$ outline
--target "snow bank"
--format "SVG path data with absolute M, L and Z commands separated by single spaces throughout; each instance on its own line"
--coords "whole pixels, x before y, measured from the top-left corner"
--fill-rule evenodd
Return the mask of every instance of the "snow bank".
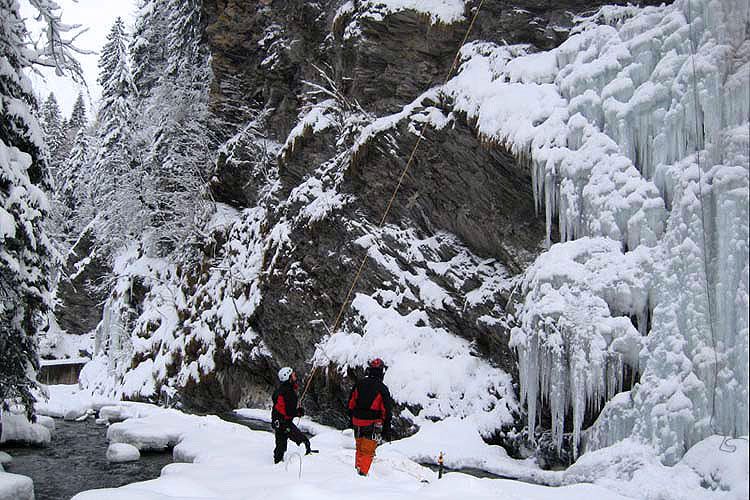
M 137 447 L 124 443 L 111 443 L 107 449 L 106 453 L 106 457 L 109 462 L 123 462 L 136 461 L 140 459 L 140 453 Z
M 110 443 L 124 443 L 129 444 L 142 451 L 162 451 L 173 447 L 179 440 L 182 431 L 186 422 L 174 420 L 178 415 L 183 416 L 178 411 L 165 415 L 153 415 L 138 419 L 131 419 L 110 425 L 107 431 L 107 437 Z
M 354 452 L 351 435 L 320 425 L 311 442 L 321 453 L 300 458 L 303 449 L 291 443 L 286 456 L 288 463 L 274 465 L 271 457 L 275 439 L 271 433 L 256 431 L 212 417 L 201 417 L 182 414 L 176 411 L 154 408 L 152 414 L 144 418 L 131 419 L 111 427 L 128 425 L 130 436 L 136 441 L 143 441 L 143 437 L 161 434 L 164 440 L 175 440 L 174 457 L 177 462 L 164 467 L 159 478 L 114 489 L 101 489 L 79 493 L 73 500 L 123 499 L 160 500 L 170 499 L 237 500 L 246 499 L 249 491 L 254 496 L 279 496 L 292 499 L 345 499 L 422 498 L 427 499 L 470 498 L 515 498 L 527 500 L 556 500 L 589 495 L 604 500 L 621 500 L 625 498 L 595 485 L 574 485 L 561 488 L 551 488 L 508 481 L 482 480 L 456 473 L 449 473 L 438 483 L 433 472 L 417 464 L 389 445 L 379 448 L 368 478 L 360 478 L 354 469 Z M 475 426 L 463 426 L 457 420 L 450 429 L 460 430 L 462 436 L 474 435 L 471 451 L 490 457 Z M 240 413 L 250 418 L 264 417 L 268 410 L 244 410 Z M 345 447 L 344 438 L 350 442 Z
M 104 406 L 99 409 L 99 419 L 105 419 L 111 423 L 120 422 L 132 417 L 137 417 L 141 415 L 137 407 L 131 406 L 118 405 L 114 406 Z
M 692 447 L 683 457 L 679 463 L 693 470 L 700 477 L 703 487 L 707 486 L 712 489 L 732 492 L 736 498 L 748 498 L 748 488 L 750 484 L 750 456 L 748 444 L 748 436 L 733 439 L 721 436 L 710 436 Z
M 303 431 L 312 435 L 317 435 L 326 432 L 330 432 L 331 428 L 317 423 L 312 420 L 309 417 L 305 416 L 300 418 L 295 418 L 295 425 Z M 234 413 L 245 418 L 253 419 L 269 423 L 271 423 L 271 409 L 259 409 L 243 408 L 234 410 Z
M 34 500 L 34 488 L 32 479 L 28 477 L 20 475 L 7 473 L 0 470 L 0 500 Z
M 443 453 L 444 465 L 451 469 L 473 468 L 503 476 L 541 483 L 554 484 L 558 482 L 557 474 L 539 469 L 533 459 L 519 460 L 510 458 L 504 448 L 497 446 L 489 446 L 483 440 L 471 418 L 465 419 L 451 417 L 439 422 L 424 422 L 414 436 L 388 443 L 382 446 L 381 450 L 397 452 L 418 463 L 437 464 L 439 455 Z
M 53 418 L 48 416 L 40 415 L 36 415 L 36 423 L 37 423 L 47 428 L 52 433 L 55 429 L 55 422 Z
M 669 468 L 662 464 L 658 455 L 652 448 L 632 439 L 626 439 L 612 446 L 584 454 L 568 469 L 562 474 L 564 483 L 568 484 L 584 482 L 591 482 L 633 498 L 681 500 L 746 499 L 748 490 L 748 446 L 746 440 L 731 440 L 726 444 L 721 436 L 712 436 L 693 446 L 678 464 Z
M 318 347 L 316 358 L 321 364 L 333 362 L 343 370 L 350 366 L 366 366 L 370 359 L 380 356 L 389 368 L 386 372 L 384 382 L 389 388 L 393 397 L 397 401 L 421 406 L 418 423 L 430 418 L 476 415 L 481 420 L 483 433 L 489 434 L 503 425 L 512 423 L 516 404 L 509 375 L 472 355 L 470 343 L 441 328 L 431 327 L 427 314 L 417 310 L 403 317 L 395 308 L 383 307 L 374 298 L 358 293 L 352 302 L 352 308 L 363 319 L 363 335 L 340 331 L 326 338 Z
M 51 385 L 45 387 L 48 393 L 48 397 L 41 393 L 36 395 L 37 400 L 35 404 L 35 413 L 39 415 L 57 418 L 63 418 L 69 414 L 79 416 L 85 415 L 90 412 L 108 404 L 118 404 L 117 402 L 99 395 L 92 395 L 91 392 L 82 390 L 76 385 Z M 91 362 L 83 367 L 89 366 Z

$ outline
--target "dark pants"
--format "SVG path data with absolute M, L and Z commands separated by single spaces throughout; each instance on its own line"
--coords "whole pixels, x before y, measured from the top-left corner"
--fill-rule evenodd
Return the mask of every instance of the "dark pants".
M 298 445 L 304 443 L 307 449 L 310 445 L 310 444 L 308 439 L 291 420 L 286 422 L 278 422 L 278 427 L 274 421 L 275 435 L 274 464 L 283 461 L 285 453 L 287 449 L 287 439 L 290 439 Z

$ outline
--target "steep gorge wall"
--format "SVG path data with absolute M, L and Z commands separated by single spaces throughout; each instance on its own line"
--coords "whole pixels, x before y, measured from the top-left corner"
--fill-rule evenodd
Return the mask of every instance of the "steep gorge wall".
M 201 262 L 178 266 L 158 278 L 180 284 L 174 303 L 162 317 L 144 315 L 133 323 L 136 353 L 125 378 L 126 397 L 153 397 L 160 384 L 178 387 L 187 406 L 209 409 L 265 404 L 279 366 L 292 365 L 301 373 L 309 373 L 312 359 L 330 369 L 318 371 L 305 405 L 325 423 L 344 424 L 344 398 L 368 356 L 379 355 L 392 365 L 389 375 L 405 396 L 399 408 L 428 419 L 473 412 L 471 397 L 490 409 L 482 428 L 487 438 L 500 429 L 522 428 L 522 409 L 518 401 L 518 364 L 509 344 L 518 297 L 512 294 L 519 277 L 545 248 L 545 216 L 536 212 L 528 159 L 511 153 L 508 146 L 478 136 L 476 119 L 455 110 L 451 96 L 428 89 L 443 83 L 477 2 L 468 2 L 462 18 L 444 23 L 416 10 L 379 11 L 373 2 L 205 1 L 206 38 L 212 53 L 211 107 L 215 125 L 226 138 L 210 186 L 215 199 L 236 211 L 230 221 L 211 230 Z M 564 2 L 553 5 L 486 4 L 469 39 L 511 44 L 529 43 L 528 52 L 557 46 L 566 38 L 573 13 L 596 7 L 590 3 Z M 483 374 L 476 394 L 465 386 L 429 388 L 425 380 L 449 376 L 454 367 Z M 424 137 L 383 228 L 378 223 L 420 132 Z M 367 261 L 338 331 L 330 335 L 323 323 L 332 326 L 366 251 Z M 127 384 L 143 371 L 152 374 L 156 384 Z M 432 373 L 416 373 L 408 363 L 423 367 L 439 359 Z M 402 418 L 397 425 L 401 433 L 410 432 L 414 418 Z M 145 300 L 156 302 L 160 281 L 154 280 Z M 400 328 L 406 343 L 387 335 Z M 552 220 L 550 234 L 555 242 L 560 232 Z

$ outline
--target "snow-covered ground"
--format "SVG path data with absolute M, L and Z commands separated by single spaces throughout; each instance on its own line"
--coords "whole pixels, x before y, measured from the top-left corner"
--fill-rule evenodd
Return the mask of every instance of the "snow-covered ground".
M 118 488 L 86 491 L 75 496 L 73 500 L 165 500 L 188 499 L 219 500 L 259 498 L 352 499 L 412 498 L 417 499 L 460 498 L 493 498 L 535 500 L 557 500 L 590 497 L 605 500 L 632 498 L 670 500 L 739 500 L 748 498 L 748 447 L 746 438 L 725 443 L 716 435 L 698 444 L 674 467 L 662 466 L 653 450 L 634 441 L 625 441 L 615 446 L 584 455 L 567 471 L 542 471 L 531 462 L 511 459 L 501 448 L 487 445 L 481 440 L 478 426 L 470 419 L 451 418 L 422 427 L 415 436 L 381 445 L 368 478 L 358 477 L 353 466 L 355 453 L 351 431 L 341 431 L 315 423 L 306 417 L 300 420 L 300 427 L 311 434 L 313 447 L 320 450 L 319 454 L 302 456 L 303 448 L 290 444 L 285 463 L 272 464 L 273 435 L 221 420 L 215 416 L 196 416 L 147 404 L 93 400 L 75 386 L 54 386 L 49 389 L 50 401 L 37 406 L 39 412 L 65 413 L 98 408 L 111 415 L 133 416 L 109 426 L 107 433 L 110 443 L 129 443 L 140 450 L 173 448 L 174 463 L 164 467 L 159 478 Z M 507 479 L 481 479 L 463 473 L 449 472 L 439 481 L 435 473 L 418 462 L 434 462 L 440 452 L 444 453 L 446 466 L 450 468 L 474 467 L 499 474 L 518 476 L 556 486 L 545 486 Z M 15 475 L 0 472 L 0 493 L 22 487 L 24 480 Z M 243 417 L 269 420 L 269 410 L 243 409 L 236 412 Z M 107 449 L 91 451 L 105 454 Z M 0 499 L 17 497 L 0 495 Z

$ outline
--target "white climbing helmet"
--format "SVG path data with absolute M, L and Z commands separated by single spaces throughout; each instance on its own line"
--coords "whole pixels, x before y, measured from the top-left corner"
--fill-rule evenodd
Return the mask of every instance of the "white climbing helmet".
M 284 367 L 280 369 L 278 373 L 278 377 L 281 382 L 285 382 L 288 381 L 291 376 L 294 370 L 290 367 Z

